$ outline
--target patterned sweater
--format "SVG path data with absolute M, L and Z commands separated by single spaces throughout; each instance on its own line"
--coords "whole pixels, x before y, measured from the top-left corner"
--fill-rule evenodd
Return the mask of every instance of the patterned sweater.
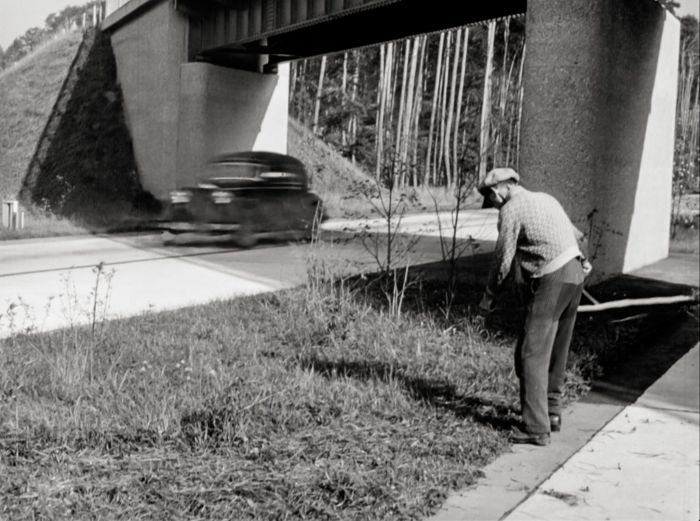
M 490 273 L 487 291 L 495 293 L 509 273 L 515 259 L 523 270 L 528 276 L 539 276 L 543 268 L 562 255 L 572 252 L 567 261 L 581 254 L 579 245 L 583 240 L 583 235 L 571 222 L 564 209 L 555 198 L 545 193 L 529 191 L 519 186 L 511 194 L 510 198 L 500 210 L 498 224 L 498 238 L 496 246 L 494 263 Z

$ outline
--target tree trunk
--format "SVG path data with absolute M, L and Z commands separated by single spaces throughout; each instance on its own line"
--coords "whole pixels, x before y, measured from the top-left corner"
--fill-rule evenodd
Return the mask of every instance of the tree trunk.
M 506 143 L 506 155 L 505 164 L 511 166 L 512 141 L 517 119 L 517 111 L 518 107 L 517 103 L 513 103 L 514 99 L 517 101 L 522 73 L 523 62 L 521 61 L 519 66 L 518 79 L 516 86 L 515 84 L 514 94 L 510 96 L 510 89 L 507 97 L 510 102 L 510 116 L 508 120 L 508 135 Z M 511 65 L 511 69 L 508 76 L 510 86 L 510 81 L 512 70 L 515 64 L 518 54 L 517 52 L 513 59 Z
M 426 160 L 426 171 L 424 184 L 428 185 L 431 174 L 433 179 L 433 185 L 435 182 L 435 173 L 432 167 L 433 159 L 433 141 L 434 131 L 437 109 L 438 94 L 440 89 L 440 85 L 442 62 L 442 56 L 444 41 L 444 33 L 440 33 L 437 57 L 436 70 L 430 120 L 428 142 Z
M 323 86 L 326 67 L 326 63 L 327 59 L 325 55 L 321 57 L 321 62 L 319 76 L 316 93 L 316 96 L 314 112 L 314 117 L 312 130 L 315 135 L 319 135 L 319 125 L 318 127 L 321 102 L 323 91 Z
M 381 167 L 383 146 L 383 141 L 384 127 L 383 129 L 386 97 L 386 78 L 387 44 L 380 44 L 380 71 L 377 96 L 378 98 L 376 124 L 376 163 L 375 172 L 378 178 L 381 174 Z
M 306 107 L 305 101 L 307 98 L 306 91 L 305 93 L 307 65 L 308 60 L 303 60 L 301 64 L 301 69 L 299 83 L 299 89 L 297 101 L 297 114 L 300 122 L 306 125 L 308 124 L 308 120 L 305 113 Z
M 440 121 L 440 139 L 436 150 L 441 153 L 436 155 L 437 161 L 436 170 L 439 176 L 443 170 L 442 166 L 445 158 L 444 153 L 444 144 L 446 136 L 447 105 L 449 86 L 449 72 L 450 54 L 452 47 L 452 32 L 448 32 L 446 40 L 442 89 L 440 94 L 441 98 Z
M 347 88 L 348 66 L 348 52 L 345 52 L 343 56 L 343 68 L 341 84 L 341 110 L 344 119 L 346 112 L 346 104 L 347 94 L 346 92 Z M 341 144 L 344 150 L 347 146 L 347 134 L 345 126 L 341 124 Z
M 469 34 L 469 28 L 465 26 L 464 30 L 462 55 L 459 84 L 457 106 L 456 120 L 453 137 L 453 163 L 455 167 L 455 171 L 456 175 L 461 175 L 458 165 L 459 133 L 461 121 L 461 112 L 463 100 L 463 94 L 465 81 L 468 52 Z
M 418 144 L 420 125 L 420 118 L 422 110 L 424 86 L 424 70 L 427 42 L 427 36 L 420 36 L 420 59 L 418 67 L 418 73 L 417 86 L 414 107 L 414 119 L 413 128 L 414 144 L 412 148 L 413 154 L 412 164 L 414 165 L 413 172 L 413 186 L 418 186 L 418 180 L 417 176 L 418 168 Z
M 385 136 L 386 128 L 391 129 L 392 94 L 393 86 L 392 79 L 394 46 L 392 42 L 382 46 L 384 53 L 383 65 L 380 84 L 381 85 L 379 111 L 377 139 L 377 161 L 376 170 L 377 176 L 381 176 L 383 172 L 384 150 L 386 145 L 385 140 Z
M 387 93 L 387 113 L 386 115 L 387 123 L 385 127 L 388 131 L 388 142 L 385 138 L 385 148 L 388 146 L 391 152 L 394 146 L 394 130 L 395 87 L 398 73 L 398 69 L 396 66 L 396 60 L 397 48 L 393 42 L 388 45 L 390 50 L 389 55 L 390 59 L 388 65 L 388 72 L 387 76 L 388 80 Z
M 416 78 L 421 41 L 421 37 L 416 37 L 413 40 L 406 100 L 407 105 L 402 134 L 404 135 L 400 158 L 403 165 L 406 176 L 410 175 L 412 180 L 414 178 L 415 164 L 409 164 L 408 155 L 409 148 L 415 146 L 412 134 L 416 101 L 415 97 L 417 88 L 416 83 Z M 409 182 L 406 177 L 403 182 Z
M 488 31 L 487 60 L 484 75 L 484 86 L 482 104 L 480 134 L 479 178 L 479 182 L 486 176 L 488 157 L 488 152 L 490 145 L 490 125 L 491 91 L 493 60 L 495 29 L 496 21 L 489 22 Z
M 519 170 L 521 134 L 521 128 L 524 92 L 522 79 L 523 77 L 523 72 L 527 49 L 527 44 L 524 42 L 521 60 L 518 83 L 518 114 L 517 119 L 516 142 L 516 169 Z
M 454 117 L 456 109 L 455 106 L 457 94 L 457 78 L 459 71 L 459 59 L 461 51 L 461 45 L 462 31 L 457 29 L 454 50 L 453 63 L 452 65 L 450 91 L 448 107 L 444 147 L 445 168 L 446 176 L 446 186 L 452 186 L 454 177 L 453 173 L 454 164 L 452 156 L 453 130 Z
M 397 125 L 395 135 L 394 164 L 394 171 L 399 174 L 399 186 L 403 186 L 405 179 L 405 166 L 401 161 L 401 152 L 403 148 L 403 144 L 406 137 L 404 133 L 403 124 L 406 117 L 407 93 L 411 40 L 407 39 L 404 43 L 404 60 L 402 74 L 402 78 L 400 94 Z
M 506 115 L 506 100 L 510 82 L 510 71 L 507 75 L 509 48 L 508 50 L 510 27 L 510 18 L 506 18 L 504 22 L 503 40 L 504 44 L 504 50 L 501 69 L 499 88 L 499 99 L 498 104 L 499 110 L 493 152 L 494 161 L 500 164 L 503 157 L 502 147 L 503 143 L 504 126 L 507 122 Z
M 355 58 L 355 66 L 353 74 L 351 97 L 353 110 L 352 111 L 352 115 L 350 121 L 350 134 L 353 146 L 352 149 L 351 157 L 353 164 L 356 162 L 356 151 L 355 151 L 357 143 L 357 101 L 359 80 L 360 62 L 360 56 L 357 50 L 352 52 Z

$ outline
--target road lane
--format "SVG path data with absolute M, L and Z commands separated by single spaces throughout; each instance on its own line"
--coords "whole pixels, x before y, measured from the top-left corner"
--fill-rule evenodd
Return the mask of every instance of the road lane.
M 348 274 L 377 269 L 377 264 L 370 251 L 374 246 L 372 237 L 382 238 L 383 221 L 330 221 L 323 226 L 325 239 L 317 244 L 280 244 L 264 243 L 250 250 L 220 245 L 197 245 L 164 247 L 159 234 L 131 234 L 112 236 L 87 236 L 0 242 L 0 338 L 27 331 L 44 331 L 72 325 L 88 324 L 93 318 L 96 303 L 98 319 L 111 319 L 183 307 L 217 300 L 293 287 L 305 281 L 308 267 L 315 265 L 331 266 L 337 272 Z M 401 262 L 412 265 L 441 260 L 441 253 L 438 224 L 435 215 L 427 214 L 420 216 L 405 216 L 397 243 L 410 244 L 410 249 Z M 472 212 L 462 214 L 458 237 L 490 241 L 495 237 L 495 213 Z M 353 233 L 362 230 L 377 234 L 364 239 L 353 238 Z M 448 230 L 449 213 L 441 216 L 443 230 Z
M 476 239 L 487 241 L 495 241 L 497 237 L 496 225 L 499 213 L 494 208 L 484 210 L 461 210 L 457 220 L 458 224 L 456 234 L 458 238 L 465 239 L 470 236 Z M 439 237 L 451 237 L 453 230 L 454 214 L 450 212 L 441 212 L 437 214 L 408 214 L 400 217 L 400 233 Z M 334 219 L 324 223 L 323 229 L 337 231 L 344 230 L 353 232 L 366 231 L 382 233 L 386 233 L 387 223 L 386 219 L 378 218 L 373 219 L 351 220 Z M 394 222 L 399 222 L 398 216 Z M 392 229 L 396 226 L 392 223 Z
M 278 281 L 218 270 L 188 262 L 180 257 L 172 258 L 138 249 L 107 238 L 94 238 L 90 243 L 94 249 L 87 252 L 84 258 L 74 259 L 75 251 L 86 246 L 86 242 L 62 241 L 66 254 L 62 256 L 59 248 L 54 248 L 56 268 L 50 268 L 46 258 L 32 263 L 35 270 L 31 272 L 24 267 L 18 268 L 16 259 L 7 264 L 0 260 L 0 338 L 29 330 L 43 331 L 73 325 L 89 324 L 97 303 L 97 319 L 110 319 L 138 314 L 150 311 L 159 311 L 208 302 L 213 300 L 277 290 L 283 287 Z M 95 266 L 101 262 L 106 263 L 100 272 Z M 40 244 L 32 248 L 32 253 L 41 248 Z

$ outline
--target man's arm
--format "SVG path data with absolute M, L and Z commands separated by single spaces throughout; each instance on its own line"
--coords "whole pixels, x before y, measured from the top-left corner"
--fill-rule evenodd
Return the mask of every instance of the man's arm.
M 509 212 L 507 213 L 502 212 L 499 214 L 498 229 L 498 237 L 494 254 L 494 257 L 487 284 L 484 296 L 480 305 L 483 311 L 490 311 L 495 296 L 498 292 L 501 285 L 508 275 L 510 271 L 517 249 L 517 244 L 520 228 L 519 220 Z
M 588 259 L 588 237 L 577 227 L 572 224 L 573 229 L 575 238 L 577 242 L 579 248 L 584 257 Z
M 573 229 L 576 240 L 580 251 L 583 256 L 582 265 L 584 276 L 588 276 L 592 270 L 592 266 L 588 259 L 588 239 L 576 226 L 572 224 Z

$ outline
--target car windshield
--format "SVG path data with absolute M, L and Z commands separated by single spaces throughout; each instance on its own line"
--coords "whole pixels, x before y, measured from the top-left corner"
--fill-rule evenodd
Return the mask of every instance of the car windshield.
M 264 165 L 253 163 L 237 162 L 230 162 L 218 162 L 210 164 L 208 170 L 208 178 L 213 181 L 217 180 L 236 179 L 256 179 L 262 171 L 267 170 Z

